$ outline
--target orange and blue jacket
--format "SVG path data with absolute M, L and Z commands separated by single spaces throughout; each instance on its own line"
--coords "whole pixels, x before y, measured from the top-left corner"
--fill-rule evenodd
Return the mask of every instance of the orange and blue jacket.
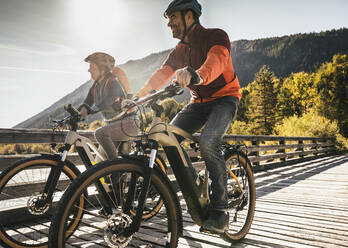
M 197 85 L 189 86 L 191 93 L 193 102 L 205 102 L 226 96 L 232 96 L 237 97 L 240 101 L 241 95 L 239 82 L 234 70 L 232 63 L 232 59 L 230 55 L 231 45 L 228 35 L 222 29 L 206 29 L 198 23 L 195 28 L 188 34 L 189 43 L 179 42 L 177 46 L 173 49 L 161 67 L 151 77 L 148 82 L 154 90 L 158 90 L 171 80 L 174 75 L 176 70 L 189 66 L 196 70 L 204 82 Z

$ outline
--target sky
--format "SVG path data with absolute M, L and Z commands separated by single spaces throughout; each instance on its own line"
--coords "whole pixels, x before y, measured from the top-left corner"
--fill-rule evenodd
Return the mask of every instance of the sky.
M 88 55 L 96 51 L 103 51 L 115 56 L 116 63 L 120 65 L 130 60 L 135 60 L 157 52 L 174 48 L 178 41 L 172 37 L 163 13 L 170 1 L 164 0 L 0 0 L 0 128 L 10 128 L 42 111 L 89 80 L 88 64 L 82 61 Z M 299 33 L 317 32 L 348 27 L 348 0 L 199 0 L 202 6 L 201 24 L 206 27 L 223 28 L 228 34 L 231 41 L 246 39 L 250 40 L 262 38 L 275 37 Z

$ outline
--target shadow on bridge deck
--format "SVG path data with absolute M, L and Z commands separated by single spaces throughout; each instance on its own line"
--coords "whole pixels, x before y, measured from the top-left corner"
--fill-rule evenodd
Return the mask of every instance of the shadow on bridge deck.
M 183 209 L 184 227 L 184 234 L 179 240 L 179 247 L 200 247 L 204 248 L 211 247 L 294 247 L 348 247 L 348 155 L 342 155 L 323 158 L 273 169 L 255 174 L 255 179 L 257 191 L 256 211 L 253 223 L 249 233 L 243 241 L 232 245 L 215 236 L 200 233 L 198 226 L 194 224 L 186 209 L 184 201 L 180 201 Z M 156 239 L 156 233 L 160 232 L 160 222 L 149 226 L 147 235 Z M 83 244 L 89 247 L 104 247 L 96 242 L 90 243 L 84 240 Z M 46 225 L 42 232 L 47 232 L 48 226 Z M 83 235 L 93 237 L 91 232 Z M 156 244 L 150 247 L 157 247 Z

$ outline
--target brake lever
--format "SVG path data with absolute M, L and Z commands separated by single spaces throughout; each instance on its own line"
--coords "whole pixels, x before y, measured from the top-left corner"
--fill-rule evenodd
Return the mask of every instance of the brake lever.
M 65 117 L 63 120 L 52 120 L 53 124 L 54 122 L 53 128 L 55 129 L 59 127 L 63 126 L 64 123 L 66 119 Z
M 174 82 L 170 84 L 164 89 L 169 93 L 165 96 L 167 97 L 171 97 L 177 95 L 181 95 L 184 91 L 184 89 L 178 84 L 176 80 L 174 81 L 172 81 Z

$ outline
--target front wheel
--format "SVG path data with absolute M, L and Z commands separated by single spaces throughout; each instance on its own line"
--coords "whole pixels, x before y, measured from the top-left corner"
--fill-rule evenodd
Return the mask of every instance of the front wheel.
M 59 200 L 68 186 L 77 176 L 79 172 L 75 166 L 67 161 L 63 167 L 62 172 L 53 194 L 53 202 L 44 203 L 46 195 L 42 193 L 45 186 L 49 175 L 52 170 L 58 166 L 59 157 L 54 155 L 43 155 L 19 161 L 3 171 L 0 175 L 0 243 L 6 247 L 12 247 L 21 248 L 30 247 L 43 248 L 48 246 L 48 230 L 50 223 L 52 208 Z M 74 214 L 78 216 L 83 212 L 78 210 Z M 79 223 L 72 223 L 71 229 Z
M 176 247 L 182 226 L 180 204 L 168 180 L 161 171 L 154 170 L 151 179 L 151 191 L 156 191 L 155 195 L 163 200 L 163 206 L 156 215 L 149 220 L 141 222 L 140 228 L 137 232 L 130 234 L 125 234 L 125 230 L 131 225 L 134 219 L 134 214 L 126 210 L 124 199 L 127 199 L 127 204 L 131 210 L 137 209 L 139 195 L 135 192 L 139 190 L 138 183 L 144 181 L 145 169 L 145 165 L 140 162 L 127 159 L 119 159 L 111 161 L 105 161 L 86 171 L 80 175 L 64 194 L 53 218 L 49 234 L 49 241 L 52 247 L 79 246 L 82 242 L 87 243 L 92 246 L 97 245 L 113 247 L 129 247 L 127 246 L 140 247 L 150 245 L 161 245 L 167 247 Z M 71 222 L 76 222 L 76 218 L 73 214 L 76 208 L 79 208 L 78 202 L 85 197 L 84 192 L 88 192 L 88 196 L 87 203 L 84 207 L 84 212 L 83 219 L 79 220 L 80 224 L 72 237 L 66 238 L 71 234 L 67 228 Z M 96 185 L 102 180 L 108 183 L 104 186 L 106 190 L 106 195 L 100 195 Z M 112 203 L 112 209 L 111 214 L 105 214 L 103 203 L 107 200 Z M 145 200 L 144 210 L 147 204 L 151 204 L 155 200 L 148 196 Z
M 256 195 L 254 179 L 251 165 L 244 153 L 238 151 L 230 150 L 225 155 L 227 179 L 228 179 L 227 184 L 229 212 L 230 219 L 229 230 L 222 235 L 222 238 L 229 242 L 238 241 L 244 238 L 248 232 L 251 226 L 253 220 L 255 209 Z

